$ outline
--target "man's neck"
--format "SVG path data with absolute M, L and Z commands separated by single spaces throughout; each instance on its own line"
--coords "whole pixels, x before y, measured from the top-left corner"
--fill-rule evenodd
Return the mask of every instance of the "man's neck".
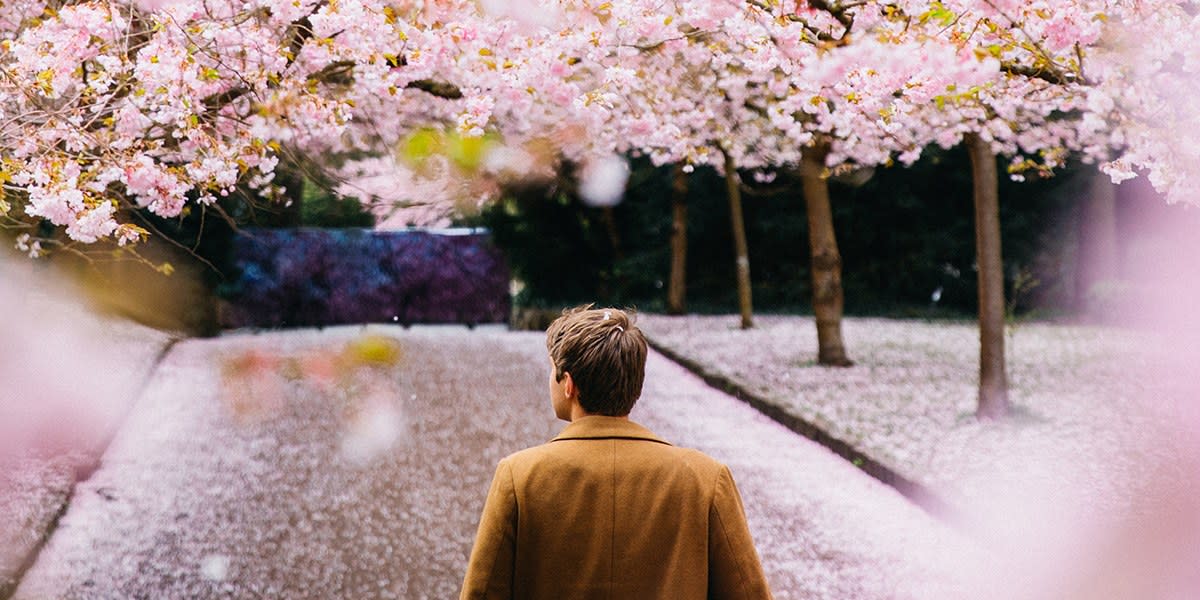
M 587 413 L 577 401 L 572 407 L 570 418 L 570 421 L 573 422 L 584 417 L 591 416 L 604 416 L 594 413 Z M 610 417 L 613 418 L 618 418 L 627 420 L 629 419 L 628 415 L 617 417 Z

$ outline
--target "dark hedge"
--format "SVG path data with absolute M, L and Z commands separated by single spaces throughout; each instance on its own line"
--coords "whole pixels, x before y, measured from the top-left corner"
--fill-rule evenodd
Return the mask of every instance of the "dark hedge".
M 381 232 L 359 229 L 249 229 L 233 239 L 234 277 L 220 291 L 227 304 L 220 317 L 224 327 L 291 327 L 374 322 L 475 324 L 507 321 L 510 309 L 508 267 L 487 233 Z

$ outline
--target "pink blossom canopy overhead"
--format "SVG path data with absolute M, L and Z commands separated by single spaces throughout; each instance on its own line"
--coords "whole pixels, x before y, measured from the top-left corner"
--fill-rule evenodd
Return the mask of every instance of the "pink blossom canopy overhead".
M 344 157 L 390 156 L 417 131 L 441 131 L 465 138 L 488 136 L 487 157 L 469 164 L 492 179 L 542 172 L 557 160 L 601 164 L 614 154 L 647 155 L 656 163 L 720 164 L 727 153 L 739 167 L 766 171 L 793 166 L 808 147 L 827 146 L 832 169 L 915 161 L 928 144 L 952 147 L 967 133 L 977 133 L 1012 160 L 1011 173 L 1051 169 L 1073 153 L 1099 163 L 1117 181 L 1143 170 L 1170 201 L 1196 201 L 1198 146 L 1196 2 L 1189 0 L 714 0 L 665 4 L 651 1 L 501 0 L 93 0 L 67 3 L 0 2 L 0 215 L 14 225 L 13 206 L 65 229 L 68 243 L 132 242 L 147 234 L 128 218 L 135 206 L 169 218 L 237 191 L 277 196 L 272 179 L 282 153 L 290 151 L 352 174 L 364 172 Z M 489 185 L 470 185 L 468 193 L 485 200 Z

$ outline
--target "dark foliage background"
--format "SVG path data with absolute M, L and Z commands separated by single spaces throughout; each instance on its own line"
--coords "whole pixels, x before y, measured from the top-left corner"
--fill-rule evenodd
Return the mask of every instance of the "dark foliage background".
M 861 187 L 831 181 L 835 226 L 843 258 L 847 311 L 854 314 L 967 316 L 976 310 L 973 213 L 969 162 L 964 151 L 930 151 L 915 166 L 880 169 Z M 474 221 L 490 228 L 524 288 L 515 301 L 524 306 L 554 306 L 592 301 L 635 306 L 652 311 L 664 310 L 668 276 L 672 170 L 637 161 L 624 202 L 610 210 L 586 206 L 576 196 L 569 176 L 548 187 L 517 189 Z M 1085 194 L 1092 169 L 1073 165 L 1051 179 L 1019 183 L 1004 179 L 1000 189 L 1005 260 L 1011 297 L 1019 273 L 1024 272 L 1015 307 L 1020 312 L 1058 313 L 1072 308 L 1077 206 Z M 755 308 L 760 311 L 806 311 L 810 307 L 807 226 L 799 180 L 784 173 L 770 184 L 754 184 L 745 173 L 744 207 L 749 244 Z M 737 309 L 731 232 L 723 179 L 711 169 L 698 169 L 689 178 L 688 305 L 693 312 L 729 312 Z M 932 302 L 933 291 L 940 289 L 940 301 Z
M 932 149 L 912 168 L 879 168 L 862 185 L 831 181 L 835 225 L 843 258 L 847 311 L 855 315 L 970 317 L 975 311 L 974 231 L 969 161 L 964 151 Z M 588 207 L 578 199 L 570 170 L 549 186 L 512 188 L 503 200 L 462 224 L 487 227 L 523 288 L 514 300 L 519 306 L 554 307 L 585 302 L 633 305 L 648 311 L 664 311 L 669 260 L 673 167 L 656 168 L 644 161 L 635 161 L 625 201 L 609 209 Z M 1051 179 L 1019 183 L 1001 180 L 1001 202 L 1006 276 L 1017 313 L 1051 316 L 1075 310 L 1080 300 L 1075 288 L 1081 210 L 1094 169 L 1073 164 Z M 298 168 L 282 168 L 277 179 L 289 188 L 290 206 L 251 204 L 234 196 L 222 200 L 221 211 L 197 208 L 173 221 L 146 216 L 154 228 L 194 255 L 206 285 L 227 302 L 247 298 L 246 266 L 235 264 L 236 228 L 368 227 L 373 218 L 357 201 L 338 199 Z M 809 284 L 807 226 L 799 181 L 783 172 L 770 184 L 760 184 L 743 172 L 745 209 L 756 310 L 760 312 L 808 312 Z M 689 176 L 688 308 L 694 312 L 730 312 L 736 309 L 732 240 L 724 181 L 711 169 L 699 169 Z M 337 286 L 317 277 L 316 290 L 292 290 L 305 304 Z M 296 323 L 305 310 L 285 306 L 281 291 L 276 306 L 284 312 L 271 323 Z M 1123 228 L 1145 209 L 1118 203 L 1118 224 Z M 338 268 L 362 271 L 369 280 L 377 267 L 354 264 Z M 357 290 L 360 282 L 339 282 Z
M 221 316 L 223 327 L 248 327 L 315 326 L 346 323 L 386 322 L 413 323 L 482 323 L 507 321 L 509 314 L 509 274 L 502 256 L 486 234 L 439 234 L 427 232 L 381 232 L 359 229 L 246 229 L 233 240 L 236 278 L 222 290 L 228 304 Z
M 329 192 L 327 186 L 322 186 L 308 179 L 287 162 L 277 172 L 276 183 L 285 186 L 286 194 L 279 202 L 269 203 L 255 197 L 251 190 L 242 190 L 220 199 L 216 206 L 188 205 L 179 217 L 169 219 L 158 216 L 145 209 L 138 211 L 136 217 L 139 223 L 151 230 L 155 238 L 176 249 L 172 261 L 179 263 L 188 263 L 197 270 L 203 285 L 221 295 L 239 275 L 235 259 L 234 239 L 243 228 L 346 227 L 368 228 L 374 225 L 374 217 L 355 199 L 342 199 Z

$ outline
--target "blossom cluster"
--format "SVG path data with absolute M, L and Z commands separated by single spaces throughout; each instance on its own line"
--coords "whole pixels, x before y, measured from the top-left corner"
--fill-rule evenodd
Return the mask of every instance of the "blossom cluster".
M 69 242 L 134 241 L 147 234 L 128 217 L 138 207 L 168 218 L 234 193 L 274 197 L 272 178 L 282 154 L 289 151 L 337 172 L 347 157 L 389 156 L 416 131 L 436 130 L 467 138 L 493 136 L 491 164 L 519 155 L 539 173 L 550 163 L 604 164 L 613 155 L 646 155 L 656 163 L 732 165 L 762 173 L 794 167 L 804 153 L 820 146 L 831 169 L 915 161 L 930 143 L 950 147 L 974 133 L 1012 160 L 1012 176 L 1049 171 L 1075 152 L 1120 179 L 1142 171 L 1172 200 L 1194 201 L 1197 124 L 1193 0 L 720 0 L 667 4 L 637 0 L 410 1 L 406 0 L 85 0 L 56 9 L 43 3 L 4 4 L 0 16 L 0 105 L 0 218 L 11 219 L 11 198 L 27 215 L 63 227 Z M 433 202 L 418 184 L 400 182 L 406 190 L 399 202 Z M 496 186 L 470 184 L 472 196 Z
M 595 105 L 607 111 L 604 130 L 616 151 L 646 154 L 659 163 L 722 164 L 723 155 L 732 154 L 741 169 L 773 169 L 793 167 L 807 149 L 826 144 L 830 168 L 914 162 L 928 145 L 955 146 L 968 132 L 981 136 L 998 153 L 1013 157 L 1010 171 L 1015 179 L 1032 169 L 1044 175 L 1073 155 L 1098 163 L 1117 180 L 1143 168 L 1170 200 L 1194 201 L 1192 134 L 1200 128 L 1191 99 L 1197 97 L 1193 61 L 1195 41 L 1188 38 L 1196 19 L 1191 1 L 996 0 L 827 2 L 734 0 L 687 4 L 665 14 L 647 5 L 624 3 L 602 27 L 601 46 L 609 48 L 606 76 L 594 84 L 617 101 Z
M 342 138 L 354 116 L 355 99 L 393 93 L 423 75 L 420 68 L 399 68 L 407 51 L 404 30 L 410 26 L 390 7 L 378 2 L 294 0 L 133 2 L 92 0 L 55 8 L 11 10 L 1 19 L 0 90 L 0 180 L 8 197 L 17 199 L 26 218 L 39 218 L 64 228 L 69 242 L 90 243 L 109 238 L 123 244 L 143 238 L 147 232 L 129 219 L 133 209 L 144 209 L 168 219 L 232 193 L 269 193 L 274 172 L 285 147 L 307 152 L 321 149 Z M 0 210 L 10 220 L 12 204 L 6 202 Z

